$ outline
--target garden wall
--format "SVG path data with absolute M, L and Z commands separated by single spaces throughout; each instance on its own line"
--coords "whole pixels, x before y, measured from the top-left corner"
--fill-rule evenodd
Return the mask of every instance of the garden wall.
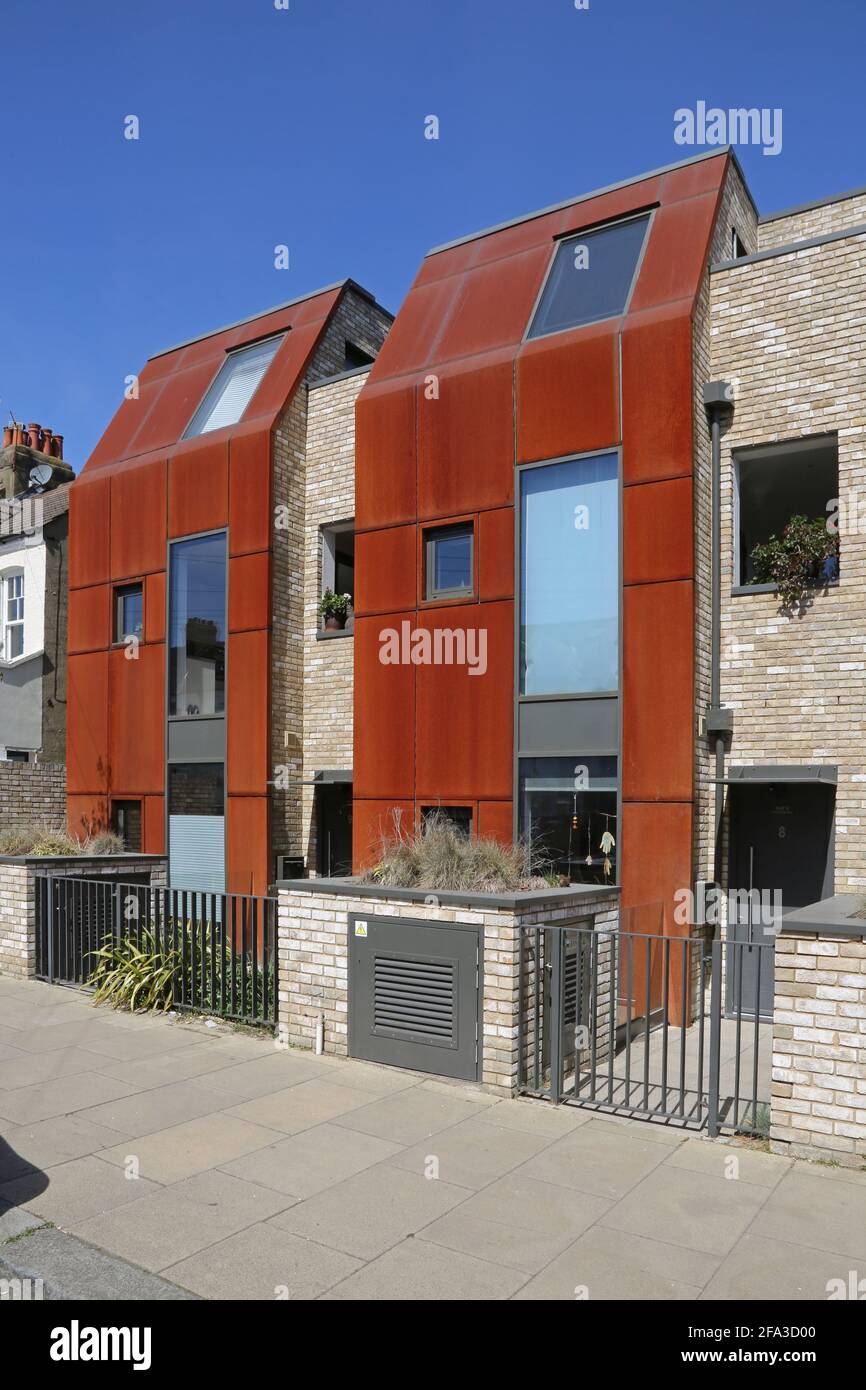
M 847 917 L 810 932 L 793 920 L 815 909 L 804 909 L 789 918 L 777 942 L 775 956 L 775 1006 L 773 1030 L 773 1070 L 771 1116 L 771 1148 L 776 1152 L 861 1168 L 866 1160 L 866 922 Z M 856 909 L 854 896 L 841 895 L 827 904 L 846 904 Z
M 298 880 L 278 884 L 278 993 L 282 1035 L 290 1046 L 313 1048 L 318 1016 L 324 1015 L 324 1051 L 348 1056 L 348 948 L 349 914 L 357 912 L 441 923 L 455 922 L 481 928 L 483 941 L 481 1059 L 481 1084 L 512 1094 L 517 1090 L 519 1039 L 519 965 L 520 933 L 536 927 L 552 927 L 577 920 L 594 919 L 598 928 L 615 929 L 619 917 L 616 889 L 565 889 L 520 893 L 507 897 L 443 892 L 437 895 L 363 886 L 348 880 Z
M 123 881 L 132 874 L 150 873 L 151 881 L 155 886 L 165 886 L 167 877 L 167 861 L 163 856 L 124 854 L 113 856 L 0 856 L 0 973 L 19 978 L 34 976 L 36 953 L 36 876 L 106 878 Z

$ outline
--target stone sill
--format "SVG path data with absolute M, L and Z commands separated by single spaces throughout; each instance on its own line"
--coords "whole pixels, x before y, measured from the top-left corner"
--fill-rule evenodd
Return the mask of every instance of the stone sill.
M 355 634 L 353 628 L 345 628 L 343 629 L 330 630 L 318 629 L 316 632 L 316 640 L 319 641 L 351 637 Z
M 119 854 L 105 855 L 84 854 L 76 855 L 37 855 L 33 854 L 12 856 L 0 854 L 0 864 L 24 865 L 36 867 L 41 865 L 64 864 L 101 865 L 117 863 L 164 863 L 166 859 L 165 855 L 124 852 Z
M 319 894 L 364 899 L 376 899 L 424 904 L 434 897 L 438 905 L 467 907 L 480 910 L 514 910 L 538 907 L 564 907 L 572 904 L 577 908 L 589 900 L 600 898 L 617 901 L 620 890 L 618 886 L 587 885 L 573 885 L 569 887 L 522 891 L 512 894 L 497 894 L 393 888 L 359 883 L 356 879 L 348 878 L 314 878 L 278 881 L 268 890 L 272 894 L 277 890 L 285 892 L 295 891 L 314 895 Z
M 731 597 L 765 594 L 774 594 L 778 592 L 778 586 L 771 584 L 752 584 L 748 585 L 736 585 L 731 587 Z M 808 587 L 807 594 L 817 594 L 840 588 L 840 583 L 838 579 L 824 584 L 815 584 Z
M 781 929 L 781 935 L 813 935 L 823 937 L 837 937 L 853 939 L 866 939 L 866 918 L 856 918 L 852 915 L 860 906 L 866 896 L 852 893 L 836 895 L 785 914 Z

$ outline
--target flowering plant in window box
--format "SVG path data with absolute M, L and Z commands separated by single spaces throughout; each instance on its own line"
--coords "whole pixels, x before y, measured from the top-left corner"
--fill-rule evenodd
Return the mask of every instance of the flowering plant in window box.
M 340 630 L 345 628 L 348 616 L 351 609 L 352 595 L 348 593 L 342 594 L 337 594 L 327 587 L 319 605 L 319 611 L 323 618 L 325 630 Z

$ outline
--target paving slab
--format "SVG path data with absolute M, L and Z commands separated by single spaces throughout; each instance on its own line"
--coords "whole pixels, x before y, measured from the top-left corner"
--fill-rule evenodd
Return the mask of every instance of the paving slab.
M 57 1116 L 34 1124 L 8 1127 L 4 1132 L 5 1146 L 0 1140 L 0 1182 L 15 1175 L 15 1170 L 34 1167 L 42 1169 L 67 1160 L 98 1152 L 107 1146 L 118 1142 L 118 1132 L 83 1119 L 78 1115 Z
M 426 1226 L 416 1238 L 523 1273 L 527 1278 L 546 1266 L 573 1241 L 573 1233 L 569 1230 L 552 1231 L 515 1225 L 505 1212 L 501 1221 L 494 1221 L 467 1214 L 465 1204 Z
M 263 1055 L 250 1054 L 250 1060 L 244 1061 L 238 1060 L 218 1072 L 211 1072 L 201 1080 L 201 1084 L 218 1092 L 223 1098 L 223 1105 L 230 1106 L 271 1094 L 327 1074 L 317 1061 L 303 1054 L 297 1055 L 274 1049 Z M 260 1046 L 251 1040 L 250 1049 Z
M 435 1166 L 436 1176 L 441 1180 L 472 1189 L 480 1189 L 532 1158 L 551 1143 L 549 1136 L 528 1135 L 525 1131 L 482 1123 L 476 1117 L 462 1122 L 431 1137 L 426 1141 L 402 1150 L 387 1160 L 389 1164 L 425 1176 Z
M 812 1175 L 807 1165 L 795 1165 L 785 1176 L 769 1196 L 752 1228 L 754 1234 L 839 1254 L 859 1261 L 866 1276 L 866 1220 L 861 1199 L 855 1203 L 852 1197 L 855 1187 L 841 1182 L 832 1182 Z
M 850 1286 L 851 1258 L 820 1249 L 793 1244 L 753 1230 L 747 1232 L 722 1262 L 713 1278 L 708 1282 L 701 1296 L 707 1300 L 827 1301 L 834 1281 L 842 1280 L 846 1291 Z M 862 1264 L 856 1277 L 864 1277 Z
M 3 1061 L 0 1057 L 0 1091 L 12 1091 L 73 1074 L 101 1070 L 99 1054 L 81 1047 L 73 1047 L 40 1053 L 29 1053 L 19 1050 L 16 1059 Z
M 582 1236 L 517 1293 L 517 1300 L 549 1301 L 614 1300 L 680 1301 L 696 1299 L 719 1264 L 716 1259 L 659 1242 L 596 1226 Z
M 351 1134 L 325 1123 L 294 1135 L 224 1165 L 222 1170 L 236 1176 L 300 1198 L 310 1197 L 400 1152 L 398 1145 L 358 1132 Z
M 182 1081 L 154 1089 L 141 1091 L 80 1111 L 83 1119 L 130 1136 L 142 1136 L 192 1118 L 219 1111 L 223 1108 L 219 1098 L 212 1090 L 204 1088 L 196 1081 Z M 103 1077 L 108 1082 L 114 1078 Z M 128 1083 L 115 1083 L 124 1086 Z
M 369 1134 L 404 1145 L 415 1144 L 451 1126 L 481 1113 L 486 1107 L 414 1087 L 375 1101 L 336 1119 L 339 1126 Z
M 144 1195 L 158 1190 L 155 1184 L 143 1178 L 126 1177 L 126 1171 L 93 1156 L 85 1156 L 47 1169 L 44 1176 L 47 1180 L 41 1191 L 34 1193 L 31 1177 L 26 1174 L 0 1186 L 0 1200 L 13 1204 L 24 1204 L 45 1220 L 64 1226 L 134 1201 Z
M 140 1136 L 100 1152 L 100 1157 L 116 1165 L 123 1165 L 131 1152 L 137 1158 L 142 1176 L 163 1184 L 169 1184 L 222 1165 L 245 1154 L 274 1143 L 276 1136 L 275 1132 L 221 1113 L 213 1113 L 144 1136 Z
M 226 1112 L 240 1119 L 259 1124 L 286 1134 L 293 1134 L 344 1115 L 353 1110 L 369 1104 L 370 1094 L 361 1090 L 340 1086 L 330 1081 L 317 1078 L 237 1105 Z
M 270 1224 L 253 1226 L 165 1270 L 163 1276 L 207 1299 L 258 1300 L 307 1300 L 316 1298 L 360 1268 L 360 1262 L 347 1255 L 302 1239 Z
M 750 1184 L 773 1189 L 782 1179 L 791 1166 L 791 1161 L 775 1156 L 751 1146 L 710 1141 L 702 1138 L 694 1138 L 685 1141 L 665 1162 L 671 1166 L 725 1178 L 735 1175 Z
M 664 1164 L 649 1174 L 602 1218 L 601 1224 L 668 1244 L 719 1256 L 727 1254 L 772 1194 L 764 1187 Z
M 115 1079 L 95 1072 L 86 1072 L 41 1082 L 11 1091 L 0 1092 L 0 1115 L 19 1126 L 59 1115 L 91 1110 L 95 1105 L 127 1097 L 133 1092 L 130 1086 Z M 92 1116 L 97 1122 L 100 1117 Z
M 92 1218 L 71 1223 L 72 1232 L 92 1244 L 155 1272 L 190 1256 L 249 1226 L 263 1221 L 289 1206 L 296 1199 L 215 1170 L 155 1191 L 120 1208 Z
M 667 1157 L 668 1148 L 634 1133 L 594 1120 L 552 1144 L 525 1165 L 525 1175 L 609 1199 L 615 1199 L 625 1194 Z
M 524 1167 L 471 1196 L 459 1209 L 459 1215 L 467 1219 L 477 1219 L 495 1224 L 506 1223 L 519 1231 L 567 1237 L 570 1242 L 601 1218 L 612 1207 L 609 1200 L 530 1177 Z
M 470 1194 L 466 1188 L 380 1165 L 369 1169 L 293 1207 L 273 1218 L 271 1224 L 305 1238 L 363 1259 L 371 1259 L 465 1200 Z
M 424 1241 L 408 1239 L 347 1279 L 325 1296 L 327 1300 L 448 1301 L 501 1301 L 510 1298 L 525 1280 L 524 1274 Z

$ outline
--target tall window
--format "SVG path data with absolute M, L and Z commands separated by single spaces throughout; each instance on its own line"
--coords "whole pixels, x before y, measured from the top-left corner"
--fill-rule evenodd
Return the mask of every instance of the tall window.
M 3 582 L 3 655 L 8 661 L 24 655 L 24 577 L 22 571 L 6 575 Z
M 550 272 L 528 334 L 532 338 L 566 330 L 622 314 L 627 307 L 649 221 L 646 215 L 584 233 L 559 243 Z
M 273 359 L 285 335 L 281 335 L 229 353 L 184 434 L 184 439 L 196 436 L 239 422 Z
M 194 717 L 225 713 L 226 581 L 226 536 L 224 532 L 174 543 L 171 548 L 169 621 L 170 637 L 169 715 Z
M 525 470 L 521 473 L 521 695 L 614 693 L 619 687 L 619 544 L 618 459 L 613 452 Z
M 425 532 L 425 596 L 429 600 L 472 595 L 474 585 L 473 542 L 473 526 L 471 522 L 435 528 Z
M 114 641 L 121 644 L 131 637 L 143 638 L 143 590 L 141 582 L 122 586 L 115 589 L 115 622 Z

